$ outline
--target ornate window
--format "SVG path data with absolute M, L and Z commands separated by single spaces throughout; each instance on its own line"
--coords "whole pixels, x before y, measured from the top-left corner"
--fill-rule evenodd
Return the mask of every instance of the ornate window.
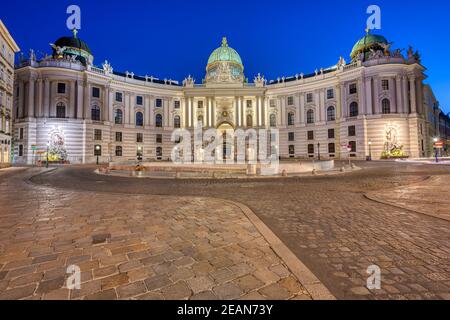
M 181 120 L 180 116 L 175 116 L 174 119 L 174 128 L 178 129 L 181 128 Z
M 287 99 L 287 105 L 289 106 L 293 106 L 294 104 L 294 98 L 293 96 L 289 96 Z
M 253 125 L 253 119 L 252 115 L 247 115 L 247 127 L 252 127 Z
M 331 106 L 329 108 L 328 106 L 327 113 L 327 121 L 334 121 L 336 120 L 336 116 L 335 107 Z
M 389 80 L 382 80 L 382 90 L 384 91 L 388 91 L 389 89 Z
M 276 115 L 275 114 L 271 114 L 270 117 L 270 127 L 276 127 L 276 121 L 277 123 L 276 119 Z
M 100 121 L 100 107 L 96 105 L 91 108 L 91 120 L 96 121 Z
M 144 120 L 143 113 L 141 112 L 137 112 L 135 116 L 136 124 L 136 126 L 141 127 L 144 125 Z
M 121 109 L 116 109 L 115 112 L 115 124 L 119 124 L 117 125 L 123 124 L 123 113 Z
M 388 99 L 383 99 L 382 102 L 382 113 L 385 114 L 390 114 L 391 112 L 390 104 L 390 100 Z
M 155 102 L 155 107 L 157 108 L 161 108 L 162 106 L 162 99 L 156 99 Z
M 333 99 L 334 97 L 334 89 L 327 89 L 327 99 Z
M 157 116 L 156 114 L 156 127 L 158 128 L 162 128 L 163 126 L 163 119 L 162 115 L 158 114 Z
M 307 111 L 307 124 L 311 124 L 315 123 L 315 119 L 314 110 L 311 109 Z
M 349 112 L 349 116 L 352 117 L 357 117 L 359 115 L 359 111 L 358 104 L 357 102 L 352 102 L 350 105 Z
M 59 118 L 66 118 L 66 108 L 65 104 L 61 102 L 62 103 L 58 103 L 56 107 L 56 117 Z
M 122 157 L 123 151 L 122 147 L 120 146 L 116 146 L 115 151 L 115 155 L 118 157 Z
M 143 104 L 143 97 L 141 96 L 136 96 L 136 105 L 142 106 Z
M 288 115 L 288 124 L 289 126 L 293 126 L 295 123 L 295 114 L 293 112 L 289 112 Z
M 314 99 L 313 100 L 313 95 L 312 93 L 308 93 L 306 96 L 307 103 L 312 103 Z
M 350 83 L 349 90 L 349 94 L 352 95 L 357 93 L 357 85 L 356 83 L 352 83 L 351 85 Z

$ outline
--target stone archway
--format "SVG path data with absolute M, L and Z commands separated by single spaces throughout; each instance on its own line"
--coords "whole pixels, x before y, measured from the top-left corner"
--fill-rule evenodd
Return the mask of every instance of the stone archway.
M 217 130 L 219 131 L 222 136 L 223 140 L 223 146 L 224 147 L 220 148 L 220 153 L 215 157 L 219 160 L 234 160 L 235 158 L 235 144 L 234 133 L 235 129 L 233 125 L 231 123 L 227 122 L 223 122 L 217 126 Z

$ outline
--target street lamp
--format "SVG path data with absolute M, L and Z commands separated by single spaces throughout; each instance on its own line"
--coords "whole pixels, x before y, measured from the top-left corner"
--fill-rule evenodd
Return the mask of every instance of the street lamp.
M 138 146 L 137 153 L 137 157 L 138 163 L 140 166 L 140 162 L 142 161 L 142 146 Z
M 435 155 L 436 163 L 438 163 L 439 162 L 438 151 L 437 145 L 436 145 L 439 140 L 436 136 L 435 138 L 433 138 L 434 145 L 433 148 L 434 146 Z
M 98 167 L 99 164 L 99 157 L 101 148 L 100 145 L 96 145 L 95 147 L 97 160 L 96 162 Z
M 368 143 L 369 147 L 369 161 L 372 161 L 372 152 L 371 148 L 372 146 L 372 142 L 370 139 Z

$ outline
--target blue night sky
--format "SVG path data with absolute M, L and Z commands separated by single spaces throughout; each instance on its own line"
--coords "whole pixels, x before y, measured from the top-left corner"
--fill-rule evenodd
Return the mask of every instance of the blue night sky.
M 371 1 L 332 1 L 318 0 L 312 1 L 254 0 L 200 1 L 196 0 L 146 1 L 131 0 L 125 1 L 90 0 L 58 1 L 41 0 L 37 1 L 9 1 L 2 3 L 0 16 L 24 52 L 32 48 L 38 51 L 50 53 L 49 42 L 53 42 L 61 36 L 71 34 L 66 27 L 66 7 L 71 4 L 80 5 L 82 12 L 82 29 L 78 36 L 87 42 L 94 54 L 97 66 L 108 58 L 116 71 L 129 71 L 139 75 L 152 75 L 159 78 L 171 78 L 180 81 L 190 74 L 200 83 L 204 73 L 209 54 L 220 45 L 222 36 L 227 36 L 230 45 L 240 53 L 244 63 L 246 76 L 251 80 L 259 71 L 270 80 L 299 73 L 311 73 L 317 68 L 333 66 L 341 55 L 347 59 L 355 42 L 364 35 L 365 24 L 367 19 L 366 10 L 369 5 L 376 4 L 382 8 L 382 30 L 378 32 L 394 43 L 394 48 L 407 48 L 410 44 L 422 53 L 422 62 L 427 68 L 427 82 L 431 84 L 444 110 L 450 113 L 450 47 L 448 21 L 450 6 L 448 1 L 436 0 L 420 1 L 416 0 L 402 1 L 383 0 Z

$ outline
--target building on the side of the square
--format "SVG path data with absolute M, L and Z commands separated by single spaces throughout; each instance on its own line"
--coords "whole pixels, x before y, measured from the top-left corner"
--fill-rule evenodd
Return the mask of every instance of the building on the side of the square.
M 423 157 L 432 155 L 429 111 L 425 99 L 426 88 L 423 82 L 426 78 L 419 54 L 410 48 L 406 53 L 391 49 L 391 44 L 382 36 L 368 33 L 354 45 L 348 64 L 341 56 L 335 66 L 308 73 L 268 81 L 258 74 L 251 83 L 247 81 L 242 60 L 236 50 L 232 49 L 225 37 L 220 47 L 213 51 L 207 63 L 205 79 L 198 84 L 190 75 L 181 83 L 171 80 L 137 75 L 131 72 L 116 72 L 106 60 L 101 67 L 94 66 L 94 57 L 87 44 L 75 34 L 71 37 L 64 37 L 54 42 L 52 54 L 38 61 L 33 53 L 16 68 L 16 90 L 18 98 L 15 105 L 15 162 L 31 164 L 42 155 L 42 151 L 47 145 L 53 158 L 58 153 L 72 163 L 94 163 L 98 155 L 101 162 L 114 162 L 134 161 L 140 156 L 144 161 L 169 160 L 175 142 L 170 141 L 174 128 L 192 129 L 200 121 L 204 127 L 224 130 L 275 128 L 280 132 L 280 158 L 317 159 L 366 159 L 369 155 L 374 159 L 396 156 Z M 233 148 L 227 148 L 224 156 L 233 157 Z
M 12 137 L 12 112 L 13 104 L 14 72 L 14 65 L 15 53 L 19 51 L 19 48 L 3 22 L 0 19 L 0 167 L 9 165 L 11 161 Z

